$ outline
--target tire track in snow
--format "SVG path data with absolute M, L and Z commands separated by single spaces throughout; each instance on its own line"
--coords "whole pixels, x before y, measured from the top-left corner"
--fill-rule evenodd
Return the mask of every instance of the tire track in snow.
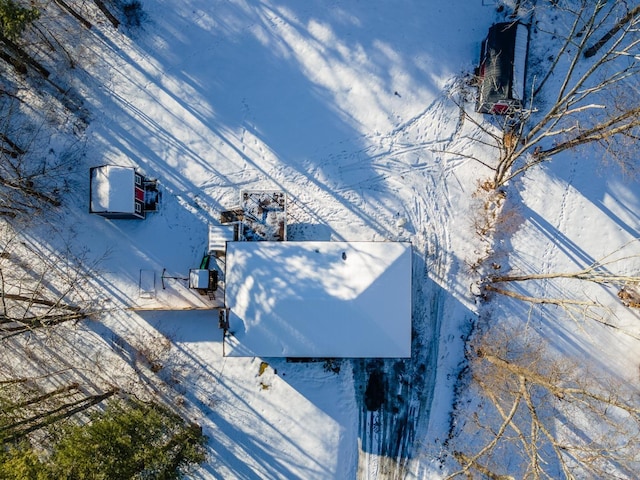
M 449 249 L 448 217 L 451 210 L 447 181 L 447 166 L 443 159 L 432 154 L 433 147 L 445 147 L 454 140 L 457 125 L 453 127 L 454 133 L 444 140 L 433 137 L 442 134 L 442 122 L 446 121 L 443 103 L 436 101 L 430 108 L 392 132 L 386 140 L 389 146 L 387 151 L 375 157 L 374 165 L 380 174 L 349 187 L 369 188 L 379 182 L 398 185 L 405 197 L 412 199 L 403 206 L 407 222 L 414 230 L 412 241 L 414 254 L 413 271 L 413 326 L 412 359 L 386 360 L 375 359 L 354 361 L 354 378 L 360 406 L 359 417 L 360 454 L 358 464 L 358 478 L 404 479 L 411 469 L 411 460 L 416 452 L 416 432 L 426 427 L 434 388 L 439 331 L 444 301 L 443 290 L 434 288 L 435 280 L 442 282 L 446 278 L 448 265 L 447 256 Z M 426 157 L 418 162 L 402 159 L 418 152 L 426 152 Z M 433 125 L 439 126 L 433 132 L 428 128 Z

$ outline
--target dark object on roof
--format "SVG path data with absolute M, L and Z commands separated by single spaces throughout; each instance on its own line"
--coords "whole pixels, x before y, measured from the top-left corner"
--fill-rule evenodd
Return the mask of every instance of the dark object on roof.
M 528 27 L 520 22 L 497 23 L 490 28 L 487 36 L 482 45 L 480 60 L 477 75 L 479 82 L 479 93 L 475 110 L 481 113 L 502 114 L 509 114 L 522 108 L 524 100 L 526 68 L 529 32 Z

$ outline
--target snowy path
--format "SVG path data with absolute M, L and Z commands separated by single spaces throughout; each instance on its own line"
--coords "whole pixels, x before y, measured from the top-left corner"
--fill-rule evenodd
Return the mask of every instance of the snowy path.
M 402 479 L 412 470 L 411 461 L 419 452 L 416 443 L 416 432 L 423 432 L 429 421 L 429 414 L 435 386 L 440 327 L 444 316 L 445 292 L 437 283 L 446 281 L 449 267 L 447 255 L 451 248 L 449 233 L 452 213 L 448 183 L 451 179 L 445 160 L 432 152 L 439 150 L 448 150 L 459 126 L 447 121 L 444 114 L 448 109 L 444 96 L 417 117 L 403 125 L 385 140 L 389 147 L 388 151 L 376 157 L 376 161 L 384 164 L 384 181 L 399 185 L 411 192 L 411 200 L 402 213 L 402 223 L 417 228 L 411 237 L 414 247 L 413 292 L 413 314 L 414 332 L 412 358 L 405 360 L 355 360 L 353 369 L 359 406 L 359 428 L 360 450 L 358 469 L 358 478 Z

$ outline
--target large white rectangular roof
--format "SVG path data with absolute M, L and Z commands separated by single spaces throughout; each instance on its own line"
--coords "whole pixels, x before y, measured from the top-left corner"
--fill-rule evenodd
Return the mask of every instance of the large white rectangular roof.
M 229 242 L 227 246 L 226 269 L 226 304 L 230 309 L 226 352 L 230 356 L 289 357 L 409 357 L 411 353 L 411 247 L 409 243 L 391 242 Z
M 131 167 L 125 167 L 109 165 L 91 168 L 91 211 L 95 213 L 105 212 L 126 213 L 135 213 L 135 169 Z

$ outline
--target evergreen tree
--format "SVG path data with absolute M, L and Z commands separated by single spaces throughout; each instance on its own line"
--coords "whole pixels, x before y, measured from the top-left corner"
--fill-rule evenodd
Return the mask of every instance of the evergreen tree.
M 57 434 L 48 456 L 39 455 L 26 440 L 0 449 L 0 480 L 42 480 L 51 478 L 77 480 L 143 479 L 166 480 L 180 479 L 194 466 L 203 462 L 206 458 L 204 447 L 207 440 L 198 425 L 188 423 L 167 408 L 159 405 L 130 400 L 110 402 L 105 411 L 92 414 L 89 423 L 82 425 L 74 425 L 64 428 Z
M 94 479 L 180 479 L 188 468 L 205 460 L 204 445 L 206 441 L 199 426 L 185 423 L 181 417 L 162 406 L 135 401 L 123 402 L 111 402 L 104 412 L 93 415 L 89 424 L 67 428 L 55 446 L 50 461 L 55 478 Z
M 46 464 L 42 463 L 28 442 L 23 442 L 15 446 L 10 447 L 7 449 L 0 449 L 0 480 L 46 480 L 51 478 L 48 471 Z
M 28 24 L 36 20 L 39 16 L 38 10 L 34 8 L 26 8 L 21 6 L 13 0 L 0 0 L 0 33 L 5 37 L 12 40 L 17 39 L 24 30 Z

